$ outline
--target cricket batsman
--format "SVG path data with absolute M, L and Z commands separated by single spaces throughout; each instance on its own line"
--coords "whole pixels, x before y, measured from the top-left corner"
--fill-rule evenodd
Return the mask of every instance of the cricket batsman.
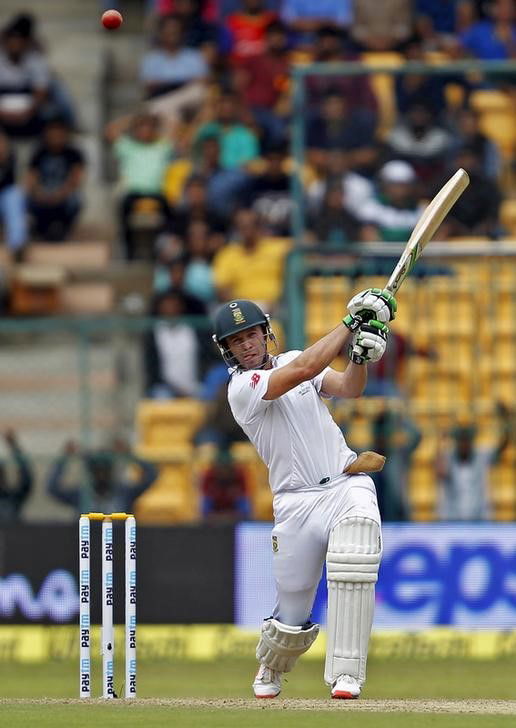
M 270 484 L 273 493 L 274 525 L 272 533 L 273 566 L 277 595 L 273 615 L 264 620 L 255 654 L 260 664 L 252 687 L 257 698 L 275 698 L 281 691 L 282 674 L 292 670 L 299 656 L 308 650 L 318 636 L 319 626 L 309 621 L 317 586 L 326 560 L 328 591 L 327 648 L 324 677 L 334 699 L 357 699 L 365 680 L 367 655 L 374 610 L 374 592 L 382 551 L 380 518 L 374 484 L 366 472 L 381 469 L 385 458 L 375 453 L 357 454 L 349 448 L 321 398 L 326 397 L 359 398 L 366 384 L 368 362 L 378 361 L 385 353 L 388 331 L 387 323 L 395 317 L 396 301 L 388 292 L 369 288 L 351 299 L 343 323 L 302 352 L 293 350 L 277 355 L 269 352 L 269 344 L 276 342 L 266 314 L 252 301 L 235 299 L 223 305 L 216 314 L 214 339 L 230 371 L 228 398 L 232 413 L 268 467 Z M 344 349 L 349 352 L 350 362 L 343 373 L 329 366 Z

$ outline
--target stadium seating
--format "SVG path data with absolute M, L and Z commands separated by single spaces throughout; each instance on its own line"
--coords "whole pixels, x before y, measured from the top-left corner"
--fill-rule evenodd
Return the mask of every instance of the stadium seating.
M 510 236 L 516 238 L 516 199 L 507 199 L 502 201 L 500 211 L 500 220 L 502 225 L 507 231 Z
M 353 447 L 366 448 L 371 445 L 370 419 L 385 406 L 402 406 L 422 432 L 422 440 L 415 452 L 409 478 L 409 494 L 414 520 L 432 520 L 438 516 L 439 494 L 434 469 L 438 440 L 457 424 L 475 419 L 479 428 L 479 445 L 495 441 L 499 425 L 495 410 L 497 399 L 514 406 L 516 346 L 513 323 L 516 317 L 516 297 L 514 293 L 513 258 L 488 260 L 480 258 L 474 262 L 462 260 L 456 268 L 456 277 L 434 276 L 406 281 L 399 295 L 399 312 L 391 328 L 409 336 L 416 343 L 432 347 L 437 353 L 437 361 L 414 356 L 409 359 L 401 384 L 409 400 L 388 400 L 365 398 L 339 404 L 333 413 Z M 313 276 L 306 278 L 306 340 L 313 340 L 324 333 L 342 308 L 350 289 L 350 280 L 337 276 L 326 277 Z M 496 517 L 506 521 L 515 515 L 514 465 L 516 458 L 509 454 L 492 471 L 490 480 Z M 352 290 L 385 285 L 382 277 L 364 277 L 353 282 Z M 476 316 L 474 311 L 483 312 L 482 316 Z M 431 308 L 432 316 L 426 315 Z
M 246 474 L 246 481 L 251 504 L 252 516 L 255 520 L 263 520 L 267 521 L 272 520 L 273 515 L 272 504 L 272 494 L 269 485 L 267 468 L 257 454 L 255 448 L 249 443 L 242 442 L 233 444 L 232 451 L 235 461 L 241 464 Z
M 198 517 L 198 497 L 194 485 L 193 471 L 194 449 L 192 443 L 193 437 L 203 420 L 205 413 L 203 403 L 194 399 L 178 399 L 168 401 L 144 400 L 139 403 L 137 414 L 138 443 L 137 451 L 140 456 L 155 462 L 159 468 L 159 477 L 150 489 L 137 501 L 137 516 L 144 522 L 174 523 L 191 521 Z
M 169 451 L 178 445 L 191 443 L 193 436 L 203 420 L 205 413 L 204 405 L 198 400 L 185 398 L 170 400 L 143 400 L 139 403 L 136 418 L 139 435 L 139 450 L 142 456 L 154 460 L 166 457 Z
M 155 482 L 136 502 L 135 513 L 140 523 L 167 524 L 191 522 L 197 520 L 199 511 L 198 496 L 192 478 L 192 464 L 193 451 L 192 447 L 184 447 L 170 450 L 167 459 L 163 458 L 159 460 L 159 476 Z
M 203 445 L 195 448 L 192 443 L 193 437 L 203 420 L 205 412 L 202 402 L 192 399 L 178 399 L 170 401 L 143 400 L 138 406 L 137 419 L 139 437 L 137 451 L 139 455 L 157 463 L 160 471 L 159 478 L 147 492 L 138 499 L 136 511 L 139 521 L 151 523 L 165 523 L 188 522 L 199 517 L 199 496 L 197 484 L 204 468 L 210 463 L 215 455 L 216 449 L 213 445 Z M 272 495 L 269 487 L 267 470 L 251 444 L 243 442 L 232 445 L 232 455 L 245 471 L 253 518 L 257 520 L 272 520 Z
M 377 72 L 370 75 L 370 80 L 373 91 L 377 99 L 379 110 L 379 137 L 383 139 L 393 125 L 396 119 L 396 107 L 394 91 L 394 75 L 387 73 Z M 394 68 L 400 66 L 404 61 L 403 56 L 395 52 L 369 52 L 361 54 L 361 59 L 364 64 L 371 67 Z
M 516 138 L 516 126 L 515 122 L 516 108 L 514 99 L 510 94 L 503 91 L 491 90 L 477 90 L 472 92 L 470 102 L 472 107 L 477 110 L 480 115 L 480 125 L 483 132 L 496 143 L 505 159 L 510 162 L 515 152 Z

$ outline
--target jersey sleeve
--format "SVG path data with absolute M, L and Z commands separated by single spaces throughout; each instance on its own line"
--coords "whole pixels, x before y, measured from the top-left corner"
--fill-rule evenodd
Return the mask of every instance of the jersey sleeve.
M 272 400 L 264 400 L 263 398 L 267 391 L 269 378 L 274 370 L 250 370 L 234 375 L 231 380 L 228 389 L 228 398 L 231 410 L 237 422 L 244 425 L 252 423 L 252 421 L 264 413 L 267 408 L 272 402 Z
M 311 381 L 314 386 L 319 394 L 324 397 L 330 398 L 329 395 L 325 394 L 323 390 L 322 391 L 323 382 L 325 375 L 329 372 L 333 370 L 328 366 L 314 378 Z

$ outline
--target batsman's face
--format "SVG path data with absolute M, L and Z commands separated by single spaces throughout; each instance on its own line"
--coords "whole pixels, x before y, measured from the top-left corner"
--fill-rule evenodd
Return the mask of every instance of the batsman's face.
M 264 334 L 260 325 L 251 328 L 227 337 L 227 344 L 233 354 L 237 359 L 240 365 L 246 369 L 253 369 L 262 366 L 266 352 L 266 343 Z

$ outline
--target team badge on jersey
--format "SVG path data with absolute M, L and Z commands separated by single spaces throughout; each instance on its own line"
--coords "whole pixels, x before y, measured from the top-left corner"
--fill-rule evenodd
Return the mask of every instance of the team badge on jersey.
M 250 381 L 250 385 L 253 389 L 256 388 L 257 385 L 260 380 L 260 376 L 258 373 L 254 373 L 251 378 Z
M 272 547 L 273 553 L 278 553 L 279 549 L 278 541 L 278 537 L 275 535 L 273 535 L 272 538 Z

